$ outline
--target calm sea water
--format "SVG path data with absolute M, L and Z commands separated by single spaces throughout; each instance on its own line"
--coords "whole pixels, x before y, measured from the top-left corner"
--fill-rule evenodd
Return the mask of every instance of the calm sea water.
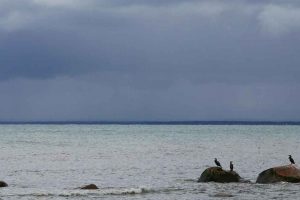
M 107 125 L 0 125 L 0 179 L 8 183 L 9 187 L 0 189 L 0 199 L 121 199 L 161 199 L 165 200 L 184 199 L 215 199 L 219 196 L 230 196 L 225 199 L 297 199 L 300 195 L 300 184 L 281 183 L 264 185 L 251 183 L 228 184 L 208 183 L 196 183 L 197 179 L 205 168 L 214 165 L 213 160 L 216 156 L 225 168 L 229 166 L 230 159 L 234 162 L 236 171 L 244 178 L 255 182 L 257 176 L 261 171 L 274 166 L 288 164 L 288 155 L 292 154 L 296 162 L 300 162 L 300 126 L 259 126 L 231 125 L 227 126 L 193 125 L 189 126 L 183 125 Z M 74 188 L 90 183 L 98 185 L 101 189 L 94 191 L 82 191 Z

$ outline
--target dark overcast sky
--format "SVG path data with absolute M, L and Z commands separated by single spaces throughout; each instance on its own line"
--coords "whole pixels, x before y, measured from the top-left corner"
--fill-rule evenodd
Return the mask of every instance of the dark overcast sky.
M 199 0 L 42 0 L 0 0 L 0 121 L 87 120 L 280 120 L 300 120 L 300 31 L 300 4 L 298 0 L 267 1 L 253 0 L 233 0 L 229 1 Z

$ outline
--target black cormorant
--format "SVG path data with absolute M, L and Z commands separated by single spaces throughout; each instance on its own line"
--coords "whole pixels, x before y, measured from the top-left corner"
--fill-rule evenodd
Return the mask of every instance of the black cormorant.
M 217 159 L 216 157 L 214 161 L 217 166 L 222 168 L 221 164 L 220 163 Z
M 291 155 L 289 155 L 289 159 L 291 163 L 291 164 L 295 164 L 295 162 Z
M 230 171 L 233 171 L 233 164 L 231 160 L 230 163 Z

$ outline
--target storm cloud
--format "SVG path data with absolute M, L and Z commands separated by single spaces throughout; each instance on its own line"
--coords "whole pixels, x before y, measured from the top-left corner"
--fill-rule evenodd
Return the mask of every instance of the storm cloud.
M 260 1 L 170 0 L 163 1 L 129 0 L 24 0 L 20 1 L 0 0 L 0 121 L 83 120 L 300 120 L 300 109 L 297 105 L 300 99 L 300 67 L 300 3 L 291 0 L 283 1 Z

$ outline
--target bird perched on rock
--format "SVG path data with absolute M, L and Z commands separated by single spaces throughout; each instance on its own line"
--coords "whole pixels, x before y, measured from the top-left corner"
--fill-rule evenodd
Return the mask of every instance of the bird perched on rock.
M 291 155 L 289 155 L 289 161 L 292 163 L 290 164 L 295 164 L 295 162 Z
M 221 164 L 220 163 L 217 159 L 216 157 L 214 161 L 217 166 L 222 168 Z
M 233 163 L 234 162 L 230 161 L 230 171 L 233 171 Z

